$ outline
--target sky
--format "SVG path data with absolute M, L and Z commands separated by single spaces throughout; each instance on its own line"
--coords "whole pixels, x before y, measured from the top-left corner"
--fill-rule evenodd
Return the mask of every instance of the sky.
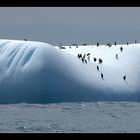
M 125 42 L 133 43 L 135 39 L 138 42 L 140 42 L 140 7 L 0 7 L 0 39 L 15 39 L 20 40 L 27 39 L 33 41 L 38 41 L 48 43 L 54 45 L 58 45 L 60 41 L 61 43 L 67 45 L 76 44 L 95 44 L 98 42 L 101 44 L 106 44 L 110 42 L 113 43 L 115 40 L 118 44 L 121 43 L 127 43 Z

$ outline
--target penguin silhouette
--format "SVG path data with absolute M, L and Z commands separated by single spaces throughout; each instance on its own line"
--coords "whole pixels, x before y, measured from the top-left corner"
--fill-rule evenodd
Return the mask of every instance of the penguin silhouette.
M 97 69 L 99 72 L 99 66 L 97 64 Z
M 124 82 L 126 80 L 126 76 L 127 75 L 123 76 Z
M 101 72 L 101 76 L 102 80 L 104 80 L 103 75 Z

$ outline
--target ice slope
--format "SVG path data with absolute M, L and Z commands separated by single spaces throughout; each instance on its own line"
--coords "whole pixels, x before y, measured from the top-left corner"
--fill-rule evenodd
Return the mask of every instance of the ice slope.
M 132 44 L 126 45 L 120 44 L 122 45 L 112 45 L 112 47 L 109 47 L 105 45 L 100 45 L 98 48 L 96 45 L 78 46 L 78 48 L 75 47 L 77 46 L 62 46 L 66 48 L 61 50 L 77 57 L 78 52 L 79 53 L 83 54 L 82 55 L 90 53 L 91 54 L 90 58 L 90 62 L 86 63 L 88 64 L 82 64 L 84 65 L 79 68 L 83 69 L 81 73 L 85 80 L 88 84 L 94 91 L 95 93 L 95 89 L 98 89 L 96 93 L 102 96 L 97 99 L 102 98 L 104 100 L 139 100 L 140 82 L 139 74 L 140 68 L 140 64 L 139 66 L 140 60 L 140 44 Z M 97 59 L 101 58 L 103 60 L 103 64 L 99 64 L 98 61 L 94 62 L 92 57 L 96 57 Z M 127 75 L 127 79 L 126 82 L 122 79 L 124 75 Z M 101 80 L 100 74 L 103 73 L 104 75 L 104 80 Z M 99 73 L 96 68 L 98 64 L 100 71 Z M 123 52 L 120 51 L 120 47 L 123 47 Z M 118 59 L 116 59 L 116 54 L 118 54 Z
M 46 43 L 30 41 L 12 40 L 7 40 L 1 39 L 0 42 L 0 103 L 18 103 L 22 102 L 29 103 L 44 103 L 61 102 L 92 101 L 118 100 L 135 101 L 139 101 L 140 99 L 139 93 L 140 89 L 139 85 L 140 81 L 139 75 L 140 65 L 140 44 L 122 45 L 124 49 L 122 54 L 119 49 L 120 45 L 110 47 L 104 46 L 96 47 L 95 45 L 81 46 L 80 45 L 77 49 L 74 45 L 70 50 L 69 46 L 65 46 L 67 49 L 60 49 L 51 45 Z M 80 59 L 77 58 L 77 53 L 91 53 L 91 61 L 86 64 L 83 64 Z M 92 56 L 99 58 L 99 57 L 103 59 L 103 64 L 98 64 L 98 62 L 93 62 Z M 104 80 L 101 79 L 100 74 L 96 68 L 97 64 L 99 65 L 101 71 L 104 75 Z M 126 73 L 127 77 L 127 82 L 124 82 L 122 78 Z M 119 58 L 117 61 L 115 58 L 115 53 L 118 53 Z

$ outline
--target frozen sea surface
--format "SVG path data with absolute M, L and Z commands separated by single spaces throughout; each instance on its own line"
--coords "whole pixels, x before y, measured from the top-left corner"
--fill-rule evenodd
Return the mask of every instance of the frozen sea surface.
M 61 132 L 68 133 L 72 132 L 73 133 L 81 133 L 88 132 L 86 133 L 103 132 L 131 132 L 140 132 L 140 103 L 138 102 L 83 102 L 77 103 L 65 103 L 43 104 L 26 104 L 24 103 L 18 104 L 0 105 L 0 132 L 3 133 L 16 133 L 20 132 L 27 133 L 29 132 L 32 133 L 44 132 L 49 133 L 57 133 Z

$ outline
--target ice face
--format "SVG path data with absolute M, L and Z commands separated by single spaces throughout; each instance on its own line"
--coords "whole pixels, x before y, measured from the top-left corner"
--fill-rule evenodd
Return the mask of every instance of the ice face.
M 72 46 L 70 49 L 69 46 L 62 46 L 66 49 L 60 49 L 47 43 L 31 41 L 11 40 L 7 40 L 1 39 L 0 42 L 0 103 L 18 103 L 22 102 L 31 103 L 40 103 L 61 102 L 65 102 L 86 101 L 119 100 L 140 100 L 139 93 L 140 89 L 139 85 L 140 81 L 139 74 L 140 64 L 139 66 L 140 55 L 140 51 L 139 44 L 119 45 L 108 47 L 104 45 L 97 47 L 95 45 L 79 46 Z M 90 53 L 90 61 L 87 62 L 87 64 L 83 63 L 77 56 L 78 52 L 84 54 Z M 99 57 L 103 59 L 103 63 L 99 65 L 98 61 Z M 126 74 L 127 76 L 126 83 L 122 77 Z M 120 46 L 124 47 L 123 48 L 123 52 L 120 52 Z M 116 61 L 115 56 L 117 52 L 119 60 L 118 58 Z M 101 79 L 101 72 L 104 76 L 104 80 Z M 97 72 L 97 64 L 101 70 Z M 96 62 L 93 61 L 93 57 L 97 58 Z

